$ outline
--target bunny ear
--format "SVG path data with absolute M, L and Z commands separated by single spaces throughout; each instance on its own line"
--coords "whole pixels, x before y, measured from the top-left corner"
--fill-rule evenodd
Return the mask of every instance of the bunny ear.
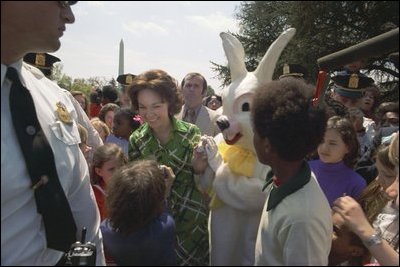
M 257 68 L 254 72 L 254 74 L 258 79 L 261 83 L 271 81 L 275 68 L 277 62 L 283 50 L 295 34 L 297 30 L 294 28 L 290 28 L 285 31 L 273 42 L 264 56 L 260 62 Z
M 222 32 L 220 36 L 223 42 L 223 46 L 226 56 L 227 57 L 231 75 L 231 80 L 233 81 L 247 74 L 247 70 L 244 63 L 245 57 L 244 49 L 242 45 L 238 39 L 232 35 L 228 33 Z

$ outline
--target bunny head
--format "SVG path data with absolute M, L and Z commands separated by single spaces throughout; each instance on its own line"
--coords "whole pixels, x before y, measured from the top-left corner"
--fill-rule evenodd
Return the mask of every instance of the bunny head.
M 253 142 L 253 135 L 250 112 L 252 104 L 253 95 L 255 90 L 260 84 L 271 81 L 277 61 L 281 53 L 296 32 L 295 28 L 290 28 L 282 33 L 272 44 L 260 62 L 257 68 L 254 72 L 248 72 L 245 66 L 245 55 L 243 46 L 237 38 L 227 33 L 220 33 L 223 43 L 223 47 L 228 60 L 231 76 L 231 83 L 228 88 L 223 90 L 222 94 L 223 104 L 223 111 L 217 123 L 224 137 L 226 143 L 230 145 L 236 145 L 246 149 L 254 151 Z

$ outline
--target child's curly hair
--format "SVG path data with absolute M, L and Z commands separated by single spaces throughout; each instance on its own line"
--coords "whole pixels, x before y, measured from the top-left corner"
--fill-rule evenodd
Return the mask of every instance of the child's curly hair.
M 303 159 L 306 155 L 314 150 L 322 140 L 326 127 L 325 111 L 310 107 L 310 100 L 313 89 L 311 86 L 298 79 L 288 77 L 288 78 L 277 81 L 273 81 L 260 86 L 256 91 L 253 102 L 252 115 L 254 130 L 258 133 L 261 138 L 267 137 L 279 156 L 286 161 L 294 161 Z

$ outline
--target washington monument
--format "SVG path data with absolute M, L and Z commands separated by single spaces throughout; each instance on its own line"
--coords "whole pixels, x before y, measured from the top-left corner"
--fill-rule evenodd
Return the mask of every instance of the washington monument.
M 119 64 L 118 75 L 120 75 L 124 74 L 124 46 L 123 39 L 121 39 L 119 49 Z

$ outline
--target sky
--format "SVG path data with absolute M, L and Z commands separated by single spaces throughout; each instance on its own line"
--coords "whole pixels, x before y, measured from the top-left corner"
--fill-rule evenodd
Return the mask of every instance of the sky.
M 211 61 L 221 64 L 227 63 L 219 33 L 229 31 L 235 33 L 239 32 L 239 25 L 234 15 L 238 10 L 241 1 L 120 1 L 80 1 L 72 7 L 75 17 L 75 23 L 66 25 L 67 29 L 61 39 L 61 48 L 53 54 L 61 59 L 64 73 L 73 78 L 103 77 L 109 80 L 118 76 L 119 49 L 121 38 L 124 43 L 124 73 L 138 74 L 151 69 L 162 69 L 180 82 L 188 72 L 199 72 L 206 78 L 208 83 L 216 91 L 220 90 L 220 81 L 215 78 L 216 74 L 211 69 Z

